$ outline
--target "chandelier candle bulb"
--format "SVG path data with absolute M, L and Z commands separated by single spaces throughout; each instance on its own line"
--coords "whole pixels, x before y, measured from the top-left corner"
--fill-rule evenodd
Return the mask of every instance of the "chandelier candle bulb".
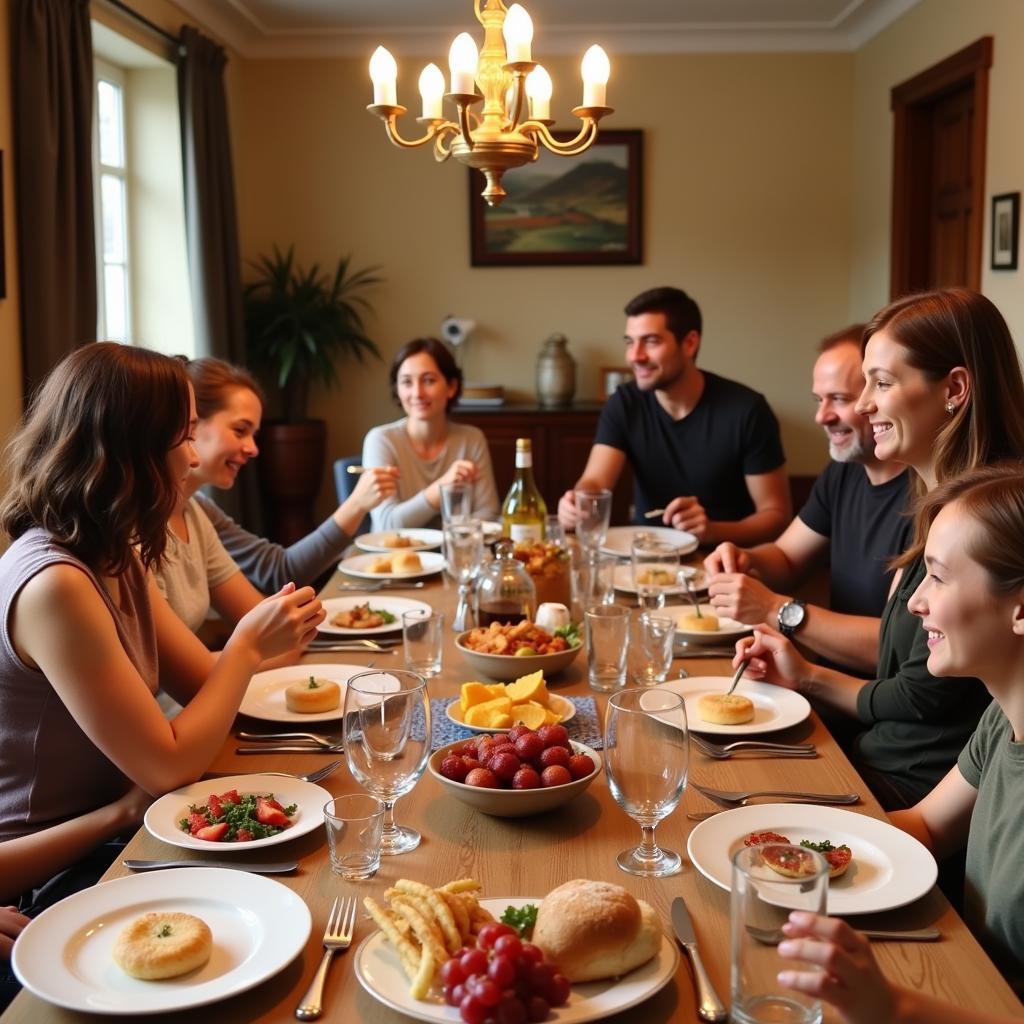
M 427 119 L 442 119 L 442 105 L 445 82 L 441 70 L 434 64 L 430 62 L 421 72 L 419 80 L 419 89 L 422 100 L 422 118 Z
M 475 80 L 479 58 L 477 47 L 471 36 L 465 32 L 459 34 L 453 42 L 449 52 L 450 92 L 457 95 L 470 95 L 475 93 Z
M 394 58 L 386 48 L 379 46 L 372 56 L 369 65 L 370 76 L 373 83 L 373 101 L 375 105 L 384 105 L 397 106 L 397 100 L 396 96 L 397 66 Z
M 545 121 L 550 119 L 550 101 L 552 96 L 553 88 L 551 77 L 543 66 L 538 65 L 526 78 L 526 90 L 530 103 L 531 119 Z
M 610 64 L 607 56 L 602 48 L 598 45 L 593 45 L 587 51 L 582 61 L 581 67 L 584 86 L 583 107 L 604 107 L 606 103 L 606 86 L 610 73 Z
M 503 26 L 503 33 L 506 45 L 507 63 L 531 62 L 531 45 L 533 34 L 533 25 L 530 16 L 520 4 L 514 3 L 509 8 Z

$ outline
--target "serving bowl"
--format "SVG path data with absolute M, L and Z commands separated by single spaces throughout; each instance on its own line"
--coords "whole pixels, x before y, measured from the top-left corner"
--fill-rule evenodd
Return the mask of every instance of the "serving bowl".
M 524 817 L 549 811 L 571 801 L 584 792 L 601 772 L 602 760 L 599 753 L 586 745 L 570 740 L 573 754 L 582 753 L 590 756 L 594 763 L 594 771 L 585 777 L 559 786 L 522 790 L 481 788 L 453 781 L 440 773 L 440 766 L 446 756 L 467 741 L 463 740 L 445 746 L 434 752 L 428 761 L 428 770 L 446 789 L 451 795 L 478 811 L 497 817 Z
M 525 675 L 542 670 L 546 679 L 565 669 L 573 662 L 583 645 L 582 642 L 567 650 L 548 654 L 519 656 L 482 653 L 466 647 L 463 642 L 471 631 L 467 630 L 456 637 L 456 647 L 476 673 L 498 681 L 511 682 Z

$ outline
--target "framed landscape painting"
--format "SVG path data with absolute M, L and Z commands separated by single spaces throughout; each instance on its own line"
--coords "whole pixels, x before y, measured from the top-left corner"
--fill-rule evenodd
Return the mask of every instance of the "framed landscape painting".
M 638 130 L 602 131 L 590 149 L 576 157 L 560 157 L 542 148 L 536 162 L 505 172 L 503 183 L 508 195 L 496 209 L 488 207 L 480 194 L 485 184 L 481 172 L 470 171 L 471 235 L 471 263 L 475 266 L 603 265 L 637 264 L 642 262 L 642 132 Z M 574 132 L 553 132 L 560 141 L 574 137 Z

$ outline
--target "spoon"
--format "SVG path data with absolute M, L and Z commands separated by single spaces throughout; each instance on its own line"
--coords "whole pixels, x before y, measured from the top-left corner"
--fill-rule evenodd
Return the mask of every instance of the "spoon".
M 679 572 L 679 576 L 683 576 L 683 580 L 686 591 L 694 607 L 697 618 L 703 618 L 699 602 L 692 585 L 692 576 L 689 574 L 684 575 Z
M 730 686 L 726 692 L 725 696 L 731 695 L 735 689 L 747 666 L 750 659 L 744 659 L 737 668 L 732 678 Z

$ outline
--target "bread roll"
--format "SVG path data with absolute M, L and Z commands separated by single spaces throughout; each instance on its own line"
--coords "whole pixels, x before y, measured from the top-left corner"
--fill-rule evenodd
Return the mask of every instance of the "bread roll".
M 391 562 L 392 572 L 397 573 L 417 572 L 422 570 L 422 563 L 419 554 L 413 551 L 403 550 L 398 550 L 391 558 Z
M 208 961 L 212 951 L 212 935 L 205 921 L 190 914 L 178 912 L 153 912 L 135 920 L 122 931 L 115 942 L 112 956 L 120 968 L 133 977 L 145 980 L 158 980 L 176 977 L 200 967 Z
M 702 695 L 698 701 L 698 717 L 707 722 L 725 725 L 737 725 L 753 720 L 755 711 L 753 702 L 745 696 L 738 694 L 715 693 Z
M 679 629 L 692 632 L 716 632 L 720 627 L 719 619 L 710 613 L 704 612 L 699 616 L 695 613 L 680 615 L 678 621 Z
M 559 886 L 548 894 L 539 907 L 532 940 L 571 982 L 581 982 L 621 976 L 653 958 L 660 949 L 662 930 L 654 910 L 648 903 L 637 900 L 622 887 L 609 883 L 577 879 Z
M 295 713 L 319 713 L 337 709 L 340 703 L 340 687 L 334 680 L 310 676 L 302 680 L 288 685 L 285 690 L 286 705 L 288 710 Z
M 387 574 L 392 572 L 392 560 L 391 556 L 382 556 L 374 559 L 366 566 L 366 572 L 377 574 Z

